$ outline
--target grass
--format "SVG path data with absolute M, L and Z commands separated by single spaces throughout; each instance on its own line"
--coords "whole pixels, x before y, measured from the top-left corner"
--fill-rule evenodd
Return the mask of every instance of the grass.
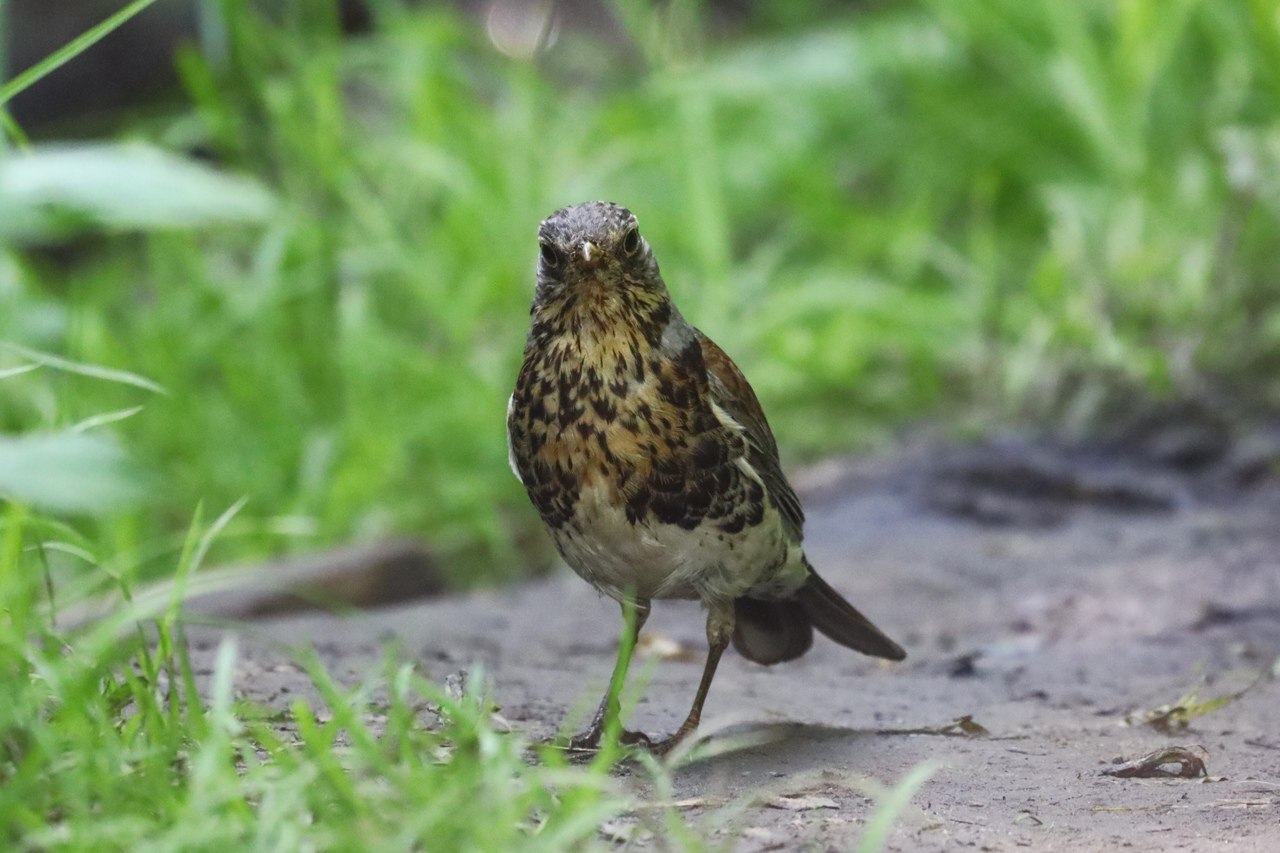
M 207 671 L 194 666 L 182 622 L 182 589 L 243 504 L 236 504 L 206 526 L 198 509 L 177 564 L 174 593 L 163 603 L 131 596 L 130 570 L 101 564 L 74 529 L 10 501 L 0 517 L 0 706 L 0 845 L 12 850 L 391 849 L 563 850 L 592 845 L 605 820 L 643 807 L 662 832 L 663 802 L 617 780 L 612 773 L 622 754 L 614 745 L 585 765 L 572 765 L 554 749 L 538 748 L 498 725 L 482 673 L 475 669 L 457 692 L 436 687 L 391 647 L 359 685 L 338 684 L 310 651 L 292 653 L 310 678 L 313 694 L 273 708 L 237 696 L 244 685 L 234 634 L 224 635 Z M 58 627 L 59 616 L 104 583 L 122 592 L 126 605 L 105 618 L 76 627 Z M 89 583 L 61 583 L 56 603 L 49 557 L 67 554 L 89 565 Z M 98 474 L 72 461 L 54 459 L 47 470 L 56 477 L 93 484 Z M 643 763 L 660 786 L 667 772 L 651 761 Z M 701 849 L 695 836 L 682 839 L 682 849 Z
M 211 675 L 197 680 L 181 632 L 175 629 L 177 602 L 164 613 L 126 612 L 81 631 L 52 630 L 39 573 L 30 571 L 46 543 L 43 522 L 11 504 L 5 516 L 0 576 L 7 615 L 0 638 L 5 647 L 0 683 L 6 699 L 0 712 L 0 844 L 13 850 L 268 849 L 563 849 L 594 840 L 599 823 L 636 805 L 636 796 L 609 775 L 617 753 L 585 767 L 570 766 L 549 751 L 530 764 L 525 739 L 496 731 L 480 680 L 459 698 L 439 689 L 393 655 L 360 686 L 338 686 L 315 661 L 304 659 L 318 698 L 271 710 L 237 699 L 233 690 L 238 661 L 235 640 L 223 640 Z M 129 634 L 129 624 L 149 615 L 157 618 L 154 638 Z M 217 524 L 187 549 L 193 569 Z
M 504 579 L 547 557 L 527 503 L 504 463 L 503 413 L 525 331 L 537 221 L 561 203 L 606 196 L 635 209 L 683 312 L 730 351 L 755 383 L 789 460 L 873 443 L 914 418 L 968 426 L 1010 421 L 1084 432 L 1149 401 L 1188 400 L 1241 418 L 1274 414 L 1280 399 L 1280 294 L 1273 262 L 1280 202 L 1280 2 L 1185 0 L 909 0 L 816 17 L 798 4 L 766 3 L 732 33 L 712 34 L 697 3 L 617 3 L 626 32 L 613 44 L 564 28 L 552 48 L 530 60 L 498 55 L 475 25 L 431 7 L 376 0 L 371 32 L 345 39 L 325 4 L 281 4 L 271 18 L 245 0 L 205 0 L 204 50 L 181 53 L 182 103 L 129 124 L 115 141 L 63 149 L 0 116 L 10 143 L 0 149 L 0 488 L 6 498 L 0 542 L 0 811 L 7 845 L 30 849 L 219 846 L 270 848 L 401 846 L 556 847 L 591 843 L 601 821 L 636 804 L 610 775 L 612 758 L 584 768 L 526 762 L 522 740 L 494 731 L 481 685 L 459 701 L 394 656 L 363 685 L 340 687 L 309 663 L 323 706 L 267 711 L 234 698 L 235 646 L 224 646 L 202 698 L 194 686 L 175 601 L 162 613 L 134 604 L 107 623 L 71 632 L 50 625 L 57 604 L 222 562 L 402 531 L 423 536 L 445 552 L 459 585 Z M 81 39 L 0 89 L 0 103 L 84 49 Z M 907 782 L 874 825 L 873 847 L 909 794 Z M 236 507 L 207 528 L 191 514 L 200 506 Z M 148 4 L 136 1 L 88 37 L 102 37 Z M 672 832 L 673 844 L 697 846 L 698 836 Z M 121 628 L 155 623 L 152 637 Z

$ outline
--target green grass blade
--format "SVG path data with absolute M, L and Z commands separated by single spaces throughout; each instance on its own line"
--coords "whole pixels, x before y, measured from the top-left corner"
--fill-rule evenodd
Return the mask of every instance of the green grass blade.
M 8 349 L 41 365 L 74 374 L 140 388 L 158 394 L 167 395 L 168 391 L 160 385 L 135 373 L 71 360 L 59 356 L 29 348 L 13 342 L 0 341 L 0 348 Z
M 911 769 L 901 781 L 896 785 L 878 802 L 876 810 L 867 822 L 867 827 L 857 847 L 858 853 L 875 853 L 885 848 L 890 829 L 917 791 L 938 769 L 937 765 L 931 762 L 924 762 Z
M 30 150 L 30 141 L 25 131 L 12 116 L 8 109 L 0 106 L 0 129 L 12 140 L 19 150 Z
M 187 582 L 191 574 L 197 570 L 202 563 L 213 542 L 249 500 L 246 495 L 226 509 L 197 540 L 193 538 L 198 527 L 201 508 L 197 508 L 196 516 L 191 529 L 192 536 L 184 543 L 183 552 L 171 591 L 170 603 L 161 623 L 162 633 L 162 642 L 168 637 L 181 612 L 182 604 L 186 597 Z
M 119 410 L 101 413 L 85 419 L 71 426 L 68 431 L 75 433 L 83 432 L 130 418 L 144 410 L 144 406 L 138 405 Z
M 157 0 L 135 0 L 133 2 L 88 30 L 0 87 L 0 106 L 7 103 L 18 94 L 79 55 L 152 4 Z M 7 127 L 12 120 L 5 121 Z

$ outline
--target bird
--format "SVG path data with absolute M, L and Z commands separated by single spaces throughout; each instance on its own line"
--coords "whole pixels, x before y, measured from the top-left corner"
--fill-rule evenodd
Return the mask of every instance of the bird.
M 599 591 L 632 611 L 630 643 L 621 643 L 613 681 L 622 684 L 633 648 L 655 599 L 698 599 L 706 610 L 707 657 L 689 713 L 673 735 L 655 740 L 640 732 L 621 731 L 619 741 L 664 755 L 696 729 L 721 656 L 730 644 L 748 661 L 771 664 L 797 659 L 812 647 L 814 629 L 842 646 L 871 656 L 902 661 L 906 652 L 820 577 L 803 552 L 803 507 L 781 468 L 776 440 L 751 385 L 729 355 L 684 318 L 670 297 L 654 254 L 631 211 L 613 202 L 597 201 L 563 206 L 539 225 L 536 282 L 522 364 L 506 410 L 509 462 L 568 567 Z M 596 751 L 618 706 L 608 690 L 588 728 L 568 741 L 570 750 Z

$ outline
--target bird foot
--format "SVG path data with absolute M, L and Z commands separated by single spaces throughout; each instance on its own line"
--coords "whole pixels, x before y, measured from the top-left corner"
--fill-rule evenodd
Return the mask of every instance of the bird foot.
M 604 735 L 604 730 L 592 728 L 580 734 L 573 735 L 568 744 L 568 752 L 587 753 L 600 752 L 600 740 Z M 653 747 L 653 740 L 642 731 L 631 731 L 623 730 L 617 740 L 625 747 L 639 747 L 643 749 L 649 749 Z
M 659 757 L 666 756 L 691 733 L 692 729 L 681 729 L 670 736 L 656 740 L 644 733 L 625 730 L 619 736 L 620 745 L 641 749 Z M 567 751 L 579 754 L 593 754 L 599 751 L 603 734 L 601 730 L 592 729 L 572 737 L 567 746 Z
M 569 752 L 580 753 L 593 753 L 598 752 L 603 734 L 602 728 L 594 727 L 587 731 L 579 734 L 570 739 L 567 748 Z M 646 733 L 623 730 L 619 736 L 619 741 L 623 746 L 638 747 L 644 749 L 652 749 L 653 742 Z
M 651 741 L 645 746 L 650 753 L 656 756 L 663 757 L 669 753 L 687 737 L 694 730 L 691 728 L 686 729 L 682 727 L 673 734 L 661 740 L 655 742 Z

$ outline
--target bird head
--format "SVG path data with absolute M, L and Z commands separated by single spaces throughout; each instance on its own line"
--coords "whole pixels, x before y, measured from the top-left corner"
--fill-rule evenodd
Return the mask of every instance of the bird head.
M 538 232 L 539 252 L 537 275 L 539 299 L 595 297 L 603 300 L 637 291 L 666 294 L 657 263 L 647 242 L 640 233 L 636 217 L 626 208 L 609 202 L 597 201 L 567 206 L 554 212 L 542 222 Z

